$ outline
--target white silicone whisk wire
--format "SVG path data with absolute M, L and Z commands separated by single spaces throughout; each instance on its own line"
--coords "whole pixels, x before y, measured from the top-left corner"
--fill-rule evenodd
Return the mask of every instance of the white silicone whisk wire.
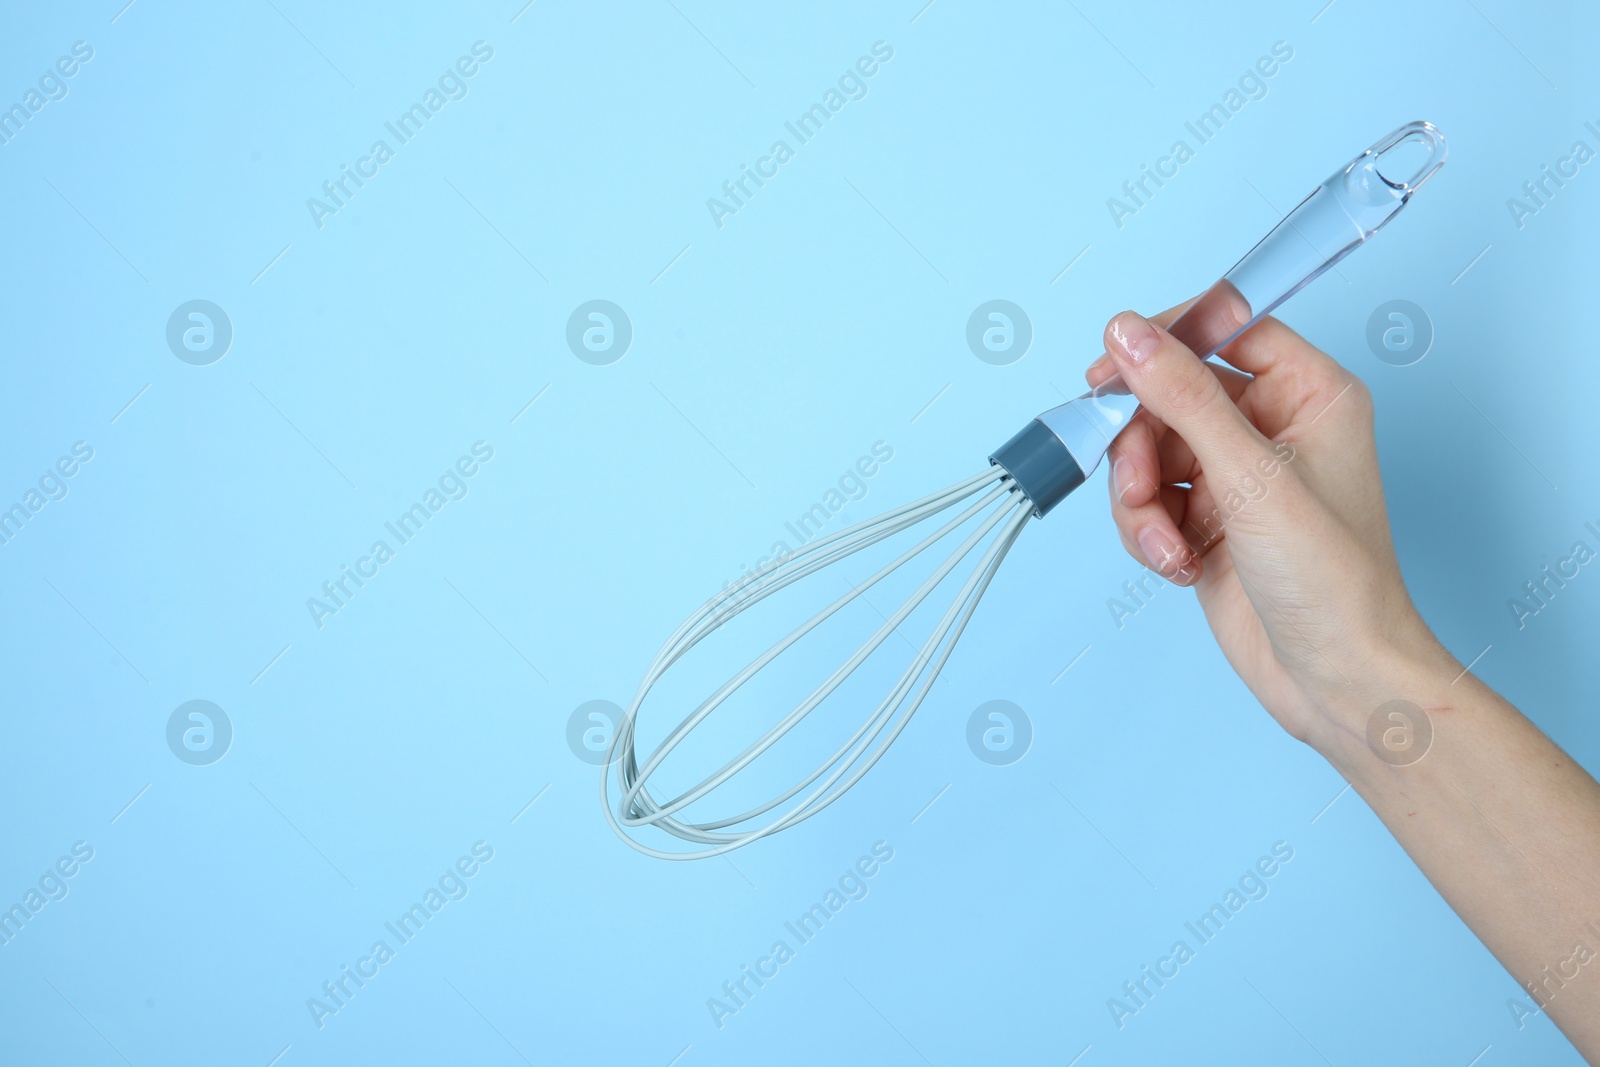
M 638 690 L 616 728 L 602 773 L 601 800 L 611 827 L 631 847 L 653 857 L 676 860 L 698 859 L 734 850 L 813 816 L 837 800 L 880 760 L 926 697 L 1003 559 L 1032 514 L 1032 505 L 1002 469 L 993 466 L 978 475 L 811 543 L 771 567 L 714 595 L 672 634 L 647 669 Z M 651 777 L 685 737 L 753 677 L 816 628 L 889 575 L 973 521 L 976 525 L 894 613 L 863 642 L 854 654 L 781 719 L 714 772 L 671 799 L 659 799 L 648 790 Z M 957 514 L 779 640 L 688 714 L 640 764 L 635 745 L 635 723 L 647 695 L 669 668 L 707 636 L 768 596 L 841 560 L 962 504 Z M 777 743 L 839 688 L 987 537 L 989 541 L 951 603 L 893 689 L 851 737 L 805 777 L 766 802 L 734 816 L 691 822 L 678 816 L 688 806 L 707 797 Z M 651 826 L 703 848 L 692 851 L 661 850 L 639 841 L 628 831 Z M 755 821 L 811 788 L 809 793 L 768 822 Z M 613 764 L 620 798 L 613 804 L 610 785 Z

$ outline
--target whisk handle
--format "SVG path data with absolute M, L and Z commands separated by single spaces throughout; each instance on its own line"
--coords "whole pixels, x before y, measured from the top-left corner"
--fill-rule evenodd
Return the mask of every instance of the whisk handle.
M 1087 476 L 1060 435 L 1036 417 L 989 457 L 991 464 L 1002 466 L 1033 504 L 1035 517 L 1041 517 L 1086 480 Z
M 1443 136 L 1430 123 L 1418 121 L 1404 125 L 1371 146 L 1323 182 L 1167 328 L 1171 334 L 1204 359 L 1211 356 L 1372 237 L 1408 203 L 1415 191 L 1443 165 L 1448 151 Z M 1118 375 L 1080 397 L 1042 413 L 989 458 L 1003 467 L 1035 504 L 1035 514 L 1041 517 L 1092 474 L 1115 438 L 1139 409 L 1139 402 Z M 1414 158 L 1418 148 L 1425 153 L 1419 163 Z

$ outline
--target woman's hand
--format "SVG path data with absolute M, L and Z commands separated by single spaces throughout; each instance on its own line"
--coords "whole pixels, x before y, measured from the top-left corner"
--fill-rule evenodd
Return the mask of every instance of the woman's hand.
M 1174 308 L 1150 321 L 1129 310 L 1112 319 L 1104 333 L 1106 355 L 1089 367 L 1087 379 L 1097 386 L 1117 372 L 1144 406 L 1110 449 L 1112 514 L 1128 552 L 1171 582 L 1195 587 L 1216 639 L 1235 670 L 1274 717 L 1295 737 L 1313 742 L 1330 723 L 1335 699 L 1397 652 L 1436 661 L 1442 653 L 1405 591 L 1392 544 L 1377 460 L 1370 395 L 1361 381 L 1277 320 L 1267 317 L 1217 354 L 1235 370 L 1202 361 L 1165 328 L 1183 308 Z
M 1174 582 L 1196 587 L 1210 626 L 1233 667 L 1287 731 L 1315 747 L 1363 797 L 1458 914 L 1528 992 L 1509 1003 L 1518 1021 L 1544 1010 L 1591 1063 L 1600 1064 L 1600 971 L 1583 970 L 1600 910 L 1600 785 L 1520 713 L 1462 667 L 1432 636 L 1405 591 L 1393 549 L 1376 456 L 1371 399 L 1362 382 L 1280 323 L 1266 318 L 1218 353 L 1233 369 L 1204 363 L 1162 326 L 1125 311 L 1105 331 L 1106 356 L 1088 369 L 1091 385 L 1118 373 L 1145 406 L 1112 447 L 1112 514 L 1129 552 Z M 1249 316 L 1239 295 L 1228 287 L 1211 289 L 1176 327 L 1184 336 L 1226 338 Z M 1390 725 L 1399 723 L 1405 744 L 1390 747 Z

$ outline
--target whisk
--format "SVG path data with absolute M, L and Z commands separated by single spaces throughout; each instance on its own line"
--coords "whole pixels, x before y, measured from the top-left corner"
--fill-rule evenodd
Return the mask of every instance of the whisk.
M 925 699 L 1003 561 L 1031 518 L 1041 518 L 1087 479 L 1140 404 L 1115 377 L 1089 393 L 1041 414 L 989 456 L 989 468 L 933 494 L 814 541 L 724 589 L 678 627 L 652 661 L 612 737 L 602 770 L 601 803 L 612 829 L 634 849 L 654 857 L 681 861 L 723 854 L 811 818 L 847 792 L 883 757 Z M 1446 141 L 1430 123 L 1413 121 L 1378 141 L 1320 185 L 1167 329 L 1204 359 L 1209 357 L 1375 234 L 1446 161 Z M 712 773 L 671 799 L 660 799 L 649 790 L 650 779 L 685 738 L 757 674 L 872 587 L 948 538 L 956 547 L 854 653 L 783 717 Z M 667 671 L 702 640 L 759 602 L 800 580 L 925 522 L 937 527 L 760 654 L 689 713 L 640 764 L 635 745 L 637 718 L 647 695 Z M 962 563 L 975 555 L 977 562 L 899 680 L 860 727 L 803 779 L 757 806 L 720 818 L 692 820 L 686 812 L 766 753 L 836 691 Z M 664 851 L 643 842 L 629 832 L 651 826 L 700 848 Z M 610 796 L 610 769 L 614 765 L 619 798 L 614 808 Z

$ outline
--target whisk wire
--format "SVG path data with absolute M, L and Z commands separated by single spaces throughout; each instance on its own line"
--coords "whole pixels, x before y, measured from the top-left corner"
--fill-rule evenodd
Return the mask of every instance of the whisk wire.
M 833 757 L 810 777 L 813 781 L 836 763 L 839 769 L 796 810 L 796 816 L 781 821 L 773 830 L 787 827 L 817 813 L 846 791 L 877 762 L 909 722 L 937 678 L 994 572 L 1030 515 L 1028 508 L 1018 508 L 1010 512 L 1006 529 L 986 553 L 913 662 L 877 711 Z M 919 690 L 910 697 L 907 712 L 897 720 L 892 732 L 864 763 L 857 766 L 856 762 L 894 717 L 900 706 L 907 703 L 907 692 L 920 675 L 922 681 Z M 845 771 L 852 769 L 849 780 L 821 800 L 817 800 Z M 930 670 L 927 665 L 942 644 L 942 651 Z M 859 746 L 859 750 L 844 756 L 845 750 Z M 858 740 L 870 730 L 864 740 Z
M 992 467 L 980 475 L 823 538 L 780 560 L 773 568 L 755 573 L 748 580 L 726 588 L 710 599 L 670 637 L 647 671 L 634 700 L 636 706 L 664 672 L 703 638 L 747 608 L 816 571 L 915 524 L 951 506 L 978 489 L 1004 476 Z M 797 567 L 800 561 L 831 545 L 828 553 Z
M 615 731 L 606 763 L 616 762 L 620 799 L 614 811 L 609 802 L 608 773 L 601 778 L 602 803 L 612 829 L 635 849 L 658 858 L 685 860 L 725 853 L 807 819 L 833 803 L 881 759 L 928 694 L 1000 564 L 1032 514 L 1032 506 L 1004 471 L 992 466 L 973 477 L 808 544 L 771 567 L 721 591 L 678 627 L 649 667 L 632 702 Z M 880 581 L 999 501 L 999 505 L 868 639 L 804 701 L 727 763 L 670 801 L 658 801 L 647 788 L 649 778 L 682 740 L 745 683 L 800 639 Z M 735 616 L 796 581 L 975 496 L 979 498 L 914 546 L 842 595 L 750 663 L 677 725 L 639 768 L 634 742 L 637 712 L 656 681 L 691 648 Z M 857 669 L 988 535 L 998 533 L 893 689 L 847 741 L 804 779 L 773 798 L 738 815 L 701 822 L 684 822 L 675 815 L 728 781 L 785 736 L 822 703 Z M 638 843 L 625 829 L 651 824 L 687 841 L 712 847 L 694 852 L 669 852 Z M 725 833 L 781 806 L 821 779 L 821 783 L 799 802 L 763 826 Z
M 970 551 L 986 535 L 1009 513 L 1005 510 L 998 510 L 970 534 L 942 566 L 838 668 L 803 702 L 732 760 L 678 797 L 654 809 L 648 817 L 625 820 L 631 825 L 659 822 L 662 817 L 674 813 L 713 790 L 766 751 L 814 709 L 872 654 Z M 1004 494 L 1003 487 L 988 495 L 949 523 L 809 620 L 745 668 L 681 724 L 653 753 L 640 775 L 646 778 L 685 735 L 755 674 L 812 629 L 863 594 L 868 589 Z M 625 803 L 633 798 L 644 783 L 640 780 L 624 798 Z
M 981 474 L 810 543 L 778 562 L 771 570 L 759 571 L 718 593 L 678 629 L 663 648 L 663 652 L 696 626 L 704 626 L 707 634 L 767 596 L 843 558 L 863 550 L 960 502 L 982 487 L 1007 477 L 1000 469 L 992 467 Z M 701 634 L 685 640 L 670 660 L 653 665 L 657 677 L 705 635 Z M 800 562 L 825 548 L 829 551 L 799 567 Z
M 623 798 L 624 805 L 632 802 L 647 779 L 677 744 L 730 696 L 790 647 L 869 589 L 1006 494 L 1007 489 L 1001 485 L 864 581 L 810 618 L 735 675 L 680 723 L 649 757 L 637 782 Z M 686 806 L 747 765 L 819 704 L 874 651 L 951 570 L 1006 514 L 999 510 L 978 527 L 934 575 L 803 703 L 733 760 L 691 789 L 656 809 L 649 819 L 630 820 L 630 824 L 653 822 Z M 771 589 L 752 595 L 752 604 L 777 590 Z

